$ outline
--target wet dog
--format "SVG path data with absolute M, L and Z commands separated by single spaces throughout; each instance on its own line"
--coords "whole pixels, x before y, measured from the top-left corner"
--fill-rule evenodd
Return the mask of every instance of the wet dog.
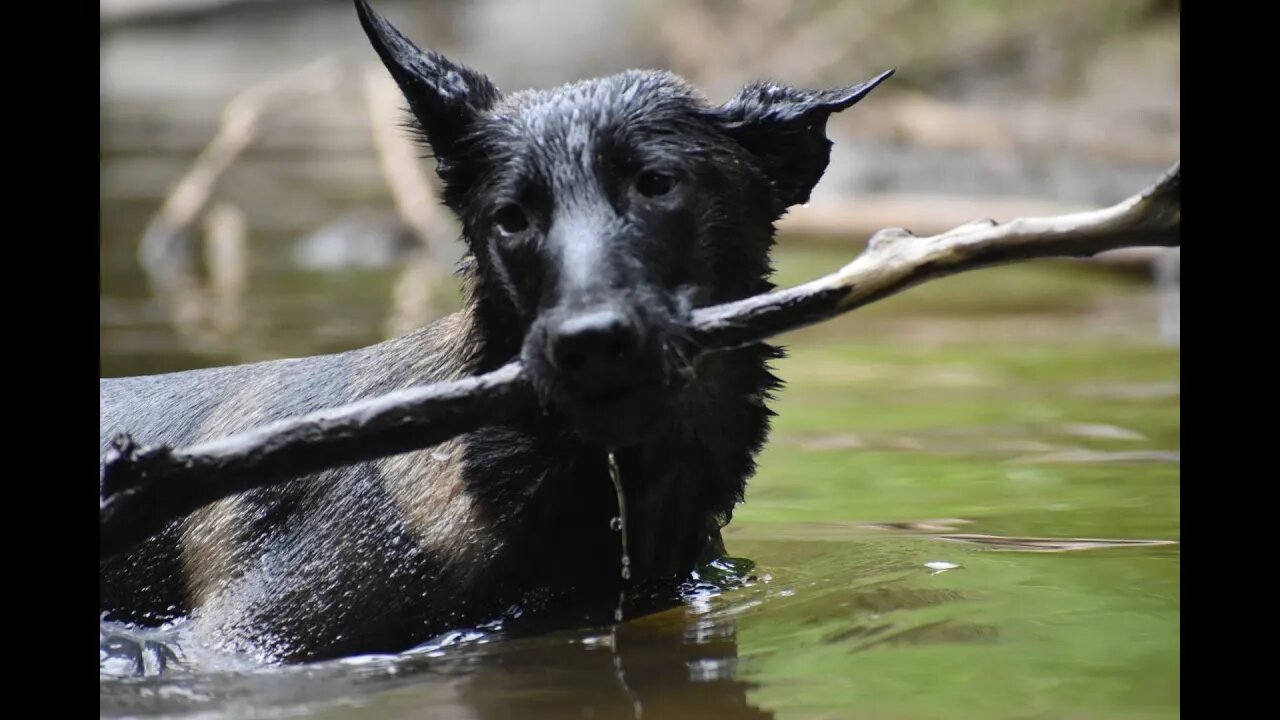
M 202 642 L 276 662 L 404 650 L 448 629 L 542 618 L 590 622 L 620 597 L 620 535 L 609 526 L 618 509 L 606 458 L 615 453 L 625 492 L 633 595 L 659 597 L 723 550 L 719 532 L 740 500 L 769 426 L 768 398 L 779 383 L 768 369 L 780 350 L 764 344 L 693 359 L 684 327 L 693 308 L 769 291 L 774 224 L 791 206 L 805 202 L 829 163 L 828 117 L 860 101 L 884 76 L 855 86 L 813 91 L 766 83 L 750 84 L 726 104 L 714 105 L 670 72 L 634 71 L 548 90 L 503 94 L 486 76 L 415 46 L 361 0 L 357 15 L 374 48 L 402 90 L 423 141 L 434 155 L 446 202 L 463 226 L 465 309 L 396 340 L 340 354 L 100 382 L 102 452 L 116 432 L 128 431 L 142 443 L 180 446 L 393 390 L 486 372 L 520 356 L 534 381 L 542 409 L 469 433 L 437 447 L 320 473 L 209 505 L 100 567 L 101 609 L 107 619 L 153 625 L 186 616 Z

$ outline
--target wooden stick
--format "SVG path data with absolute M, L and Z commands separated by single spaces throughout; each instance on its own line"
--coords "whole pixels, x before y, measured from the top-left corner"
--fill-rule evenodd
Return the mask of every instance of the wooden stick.
M 323 470 L 424 448 L 530 407 L 536 400 L 525 371 L 517 360 L 493 372 L 458 381 L 410 389 L 272 424 L 265 427 L 183 449 L 138 447 L 127 435 L 118 436 L 110 457 L 104 459 L 100 513 L 100 558 L 115 555 L 163 528 L 165 524 L 223 497 Z M 800 286 L 694 311 L 690 332 L 698 353 L 741 347 L 851 311 L 926 281 L 970 270 L 1037 258 L 1080 257 L 1129 246 L 1180 246 L 1180 167 L 1175 164 L 1155 185 L 1111 208 L 1075 214 L 1016 220 L 1000 225 L 988 220 L 970 223 L 933 237 L 916 237 L 901 229 L 881 230 L 855 260 L 833 274 Z

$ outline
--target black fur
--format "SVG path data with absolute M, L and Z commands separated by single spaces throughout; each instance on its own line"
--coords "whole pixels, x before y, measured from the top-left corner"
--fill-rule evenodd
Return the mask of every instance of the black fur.
M 767 366 L 781 351 L 763 344 L 691 361 L 683 327 L 692 308 L 768 291 L 773 224 L 789 206 L 806 199 L 828 163 L 826 117 L 855 103 L 884 77 L 854 88 L 813 92 L 757 83 L 723 106 L 713 106 L 669 72 L 634 71 L 545 91 L 501 95 L 489 80 L 434 53 L 420 51 L 359 0 L 360 22 L 404 93 L 424 141 L 435 154 L 447 204 L 461 219 L 469 252 L 464 268 L 467 309 L 403 338 L 337 355 L 101 382 L 103 451 L 115 431 L 128 430 L 141 442 L 180 445 L 399 388 L 492 370 L 518 355 L 526 361 L 545 409 L 467 435 L 443 448 L 327 472 L 223 502 L 171 527 L 132 552 L 101 565 L 101 606 L 107 617 L 151 624 L 191 614 L 201 640 L 275 660 L 311 660 L 356 653 L 402 650 L 452 627 L 544 616 L 580 621 L 613 604 L 621 588 L 618 535 L 609 526 L 617 507 L 606 464 L 607 450 L 616 450 L 626 494 L 634 589 L 672 587 L 698 563 L 721 554 L 720 530 L 740 500 L 768 428 L 767 400 L 779 384 Z

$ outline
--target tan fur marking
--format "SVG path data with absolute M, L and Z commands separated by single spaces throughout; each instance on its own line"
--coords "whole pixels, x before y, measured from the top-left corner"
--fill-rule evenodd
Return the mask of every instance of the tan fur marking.
M 199 608 L 210 601 L 218 589 L 226 583 L 234 571 L 234 539 L 241 514 L 238 497 L 231 497 L 214 503 L 194 512 L 184 521 L 181 533 L 182 550 L 181 555 L 189 602 L 193 608 Z
M 235 538 L 241 523 L 241 501 L 237 495 L 209 505 L 193 513 L 184 520 L 181 531 L 181 555 L 189 602 L 193 608 L 199 608 L 208 602 L 233 575 L 236 567 Z M 262 415 L 262 398 L 269 398 L 273 383 L 272 374 L 256 378 L 218 407 L 201 426 L 197 440 L 211 439 L 235 433 L 254 425 Z
M 464 435 L 431 448 L 378 460 L 379 475 L 420 543 L 446 561 L 448 572 L 466 575 L 496 548 L 496 539 L 478 516 L 474 498 L 463 488 L 462 461 L 466 439 Z M 470 364 L 472 317 L 468 311 L 452 314 L 432 326 L 429 337 L 430 349 L 409 343 L 396 346 L 399 352 L 389 357 L 372 358 L 375 363 L 407 362 L 406 384 L 446 381 L 461 378 Z
M 452 572 L 466 573 L 495 548 L 496 540 L 477 517 L 473 498 L 463 488 L 461 472 L 464 436 L 432 448 L 375 461 L 385 484 L 421 544 L 447 560 Z M 471 317 L 465 310 L 442 319 L 431 327 L 374 347 L 354 366 L 346 398 L 357 398 L 369 393 L 389 391 L 384 378 L 399 377 L 398 387 L 460 378 L 469 365 Z M 235 536 L 242 526 L 244 509 L 240 500 L 234 496 L 201 509 L 184 520 L 181 537 L 183 566 L 191 605 L 196 609 L 217 599 L 221 591 L 236 575 L 238 564 Z M 220 437 L 251 427 L 262 417 L 263 404 L 273 398 L 276 372 L 259 377 L 221 405 L 201 428 L 198 439 Z M 279 368 L 280 373 L 290 372 L 286 363 Z
M 421 544 L 444 560 L 449 573 L 459 573 L 464 576 L 477 567 L 496 549 L 497 540 L 480 517 L 473 497 L 464 489 L 461 464 L 462 442 L 455 439 L 431 449 L 382 459 L 379 463 L 380 473 L 392 496 Z

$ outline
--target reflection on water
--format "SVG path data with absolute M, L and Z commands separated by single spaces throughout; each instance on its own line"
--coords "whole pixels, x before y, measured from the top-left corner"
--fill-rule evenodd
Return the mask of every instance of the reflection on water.
M 609 627 L 568 630 L 532 637 L 506 637 L 501 633 L 455 633 L 398 657 L 364 657 L 297 667 L 172 672 L 162 677 L 101 680 L 101 716 L 427 718 L 738 718 L 850 716 L 894 717 L 997 717 L 1018 706 L 1050 713 L 1079 705 L 1072 689 L 1088 674 L 1106 669 L 1121 686 L 1088 701 L 1086 708 L 1130 716 L 1176 708 L 1176 608 L 1165 605 L 1177 582 L 1159 566 L 1178 557 L 1170 544 L 1143 554 L 1143 543 L 1130 543 L 1125 555 L 1092 546 L 1096 567 L 1056 566 L 1040 560 L 1042 548 L 1011 537 L 1006 554 L 990 555 L 986 545 L 944 543 L 932 533 L 968 522 L 947 519 L 790 529 L 764 521 L 731 533 L 731 546 L 760 560 L 755 580 L 728 592 L 704 585 L 676 608 Z M 983 687 L 981 702 L 972 700 L 970 681 Z
M 997 627 L 956 617 L 917 621 L 911 613 L 976 601 L 973 593 L 940 585 L 936 568 L 918 561 L 918 551 L 879 544 L 841 543 L 835 549 L 783 543 L 777 547 L 782 557 L 807 558 L 806 566 L 841 569 L 833 575 L 783 570 L 786 581 L 765 574 L 730 592 L 706 583 L 692 589 L 682 606 L 610 627 L 562 631 L 535 637 L 505 637 L 500 633 L 454 633 L 402 655 L 355 658 L 300 667 L 191 672 L 172 668 L 162 677 L 102 680 L 100 713 L 104 716 L 219 713 L 231 716 L 407 717 L 556 718 L 567 716 L 634 718 L 772 718 L 775 712 L 752 701 L 751 692 L 760 686 L 752 665 L 782 649 L 742 650 L 739 627 L 775 615 L 785 624 L 800 617 L 804 635 L 848 654 L 881 648 L 999 642 Z M 181 636 L 179 629 L 132 634 L 155 655 L 161 642 Z
M 518 706 L 518 717 L 555 718 L 571 711 L 590 717 L 654 717 L 767 718 L 774 714 L 751 706 L 746 693 L 753 685 L 738 678 L 737 626 L 731 611 L 716 594 L 702 593 L 684 609 L 655 615 L 611 628 L 560 632 L 537 637 L 512 639 L 482 632 L 433 644 L 398 657 L 358 658 L 300 667 L 231 672 L 171 673 L 167 676 L 101 682 L 102 716 L 219 712 L 232 714 L 273 712 L 346 717 L 449 717 L 508 718 Z

